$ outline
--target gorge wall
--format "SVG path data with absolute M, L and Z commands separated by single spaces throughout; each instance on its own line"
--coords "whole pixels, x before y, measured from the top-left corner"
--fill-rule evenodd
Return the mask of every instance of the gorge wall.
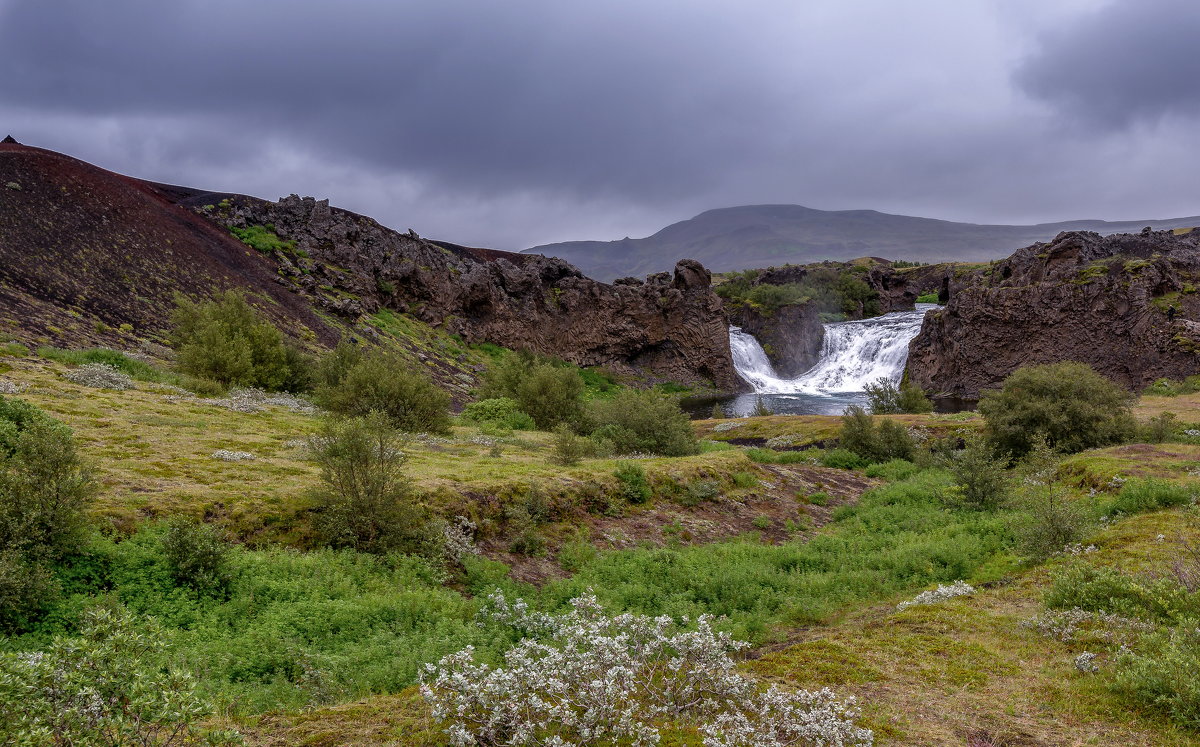
M 913 382 L 935 394 L 974 399 L 984 390 L 998 387 L 1007 375 L 1022 365 L 1070 360 L 1083 362 L 1127 388 L 1137 391 L 1161 377 L 1182 378 L 1200 371 L 1200 232 L 1179 230 L 1103 236 L 1092 232 L 1065 232 L 1051 242 L 1031 245 L 979 273 L 975 280 L 952 292 L 944 309 L 928 314 L 921 332 L 911 343 L 907 372 Z
M 620 372 L 641 372 L 675 381 L 733 390 L 744 386 L 733 368 L 722 301 L 711 291 L 709 271 L 693 260 L 680 260 L 672 272 L 607 284 L 586 278 L 573 266 L 557 258 L 462 247 L 393 231 L 364 216 L 330 207 L 328 201 L 292 196 L 273 203 L 245 196 L 179 195 L 181 201 L 228 229 L 268 226 L 286 245 L 271 253 L 278 265 L 278 281 L 332 312 L 353 318 L 387 308 L 403 312 L 474 342 L 488 342 L 555 356 L 582 366 L 605 366 Z

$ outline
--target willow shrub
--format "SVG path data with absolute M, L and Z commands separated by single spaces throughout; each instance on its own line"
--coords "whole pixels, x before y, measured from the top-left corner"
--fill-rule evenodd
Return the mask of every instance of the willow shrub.
M 1081 362 L 1064 362 L 1053 364 L 1029 366 L 1018 369 L 1005 380 L 1000 390 L 983 393 L 978 408 L 985 419 L 988 437 L 997 451 L 1020 457 L 1029 452 L 1040 437 L 1055 451 L 1070 453 L 1123 442 L 1136 432 L 1136 424 L 1130 412 L 1131 395 L 1116 384 Z

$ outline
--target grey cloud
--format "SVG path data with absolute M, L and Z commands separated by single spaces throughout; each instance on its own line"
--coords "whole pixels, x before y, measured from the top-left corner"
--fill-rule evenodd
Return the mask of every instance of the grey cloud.
M 316 2 L 309 0 L 106 0 L 0 0 L 0 118 L 19 138 L 148 178 L 273 197 L 293 191 L 321 196 L 397 227 L 471 244 L 516 248 L 559 240 L 643 235 L 712 207 L 761 202 L 794 202 L 824 208 L 872 208 L 955 219 L 1000 222 L 1198 212 L 1160 178 L 1114 179 L 1134 165 L 1169 157 L 1182 166 L 1198 162 L 1188 130 L 1164 126 L 1151 137 L 1126 142 L 1062 132 L 1044 109 L 1013 89 L 1012 61 L 1021 41 L 1050 24 L 1066 29 L 1099 21 L 1042 12 L 1042 0 L 805 0 L 672 0 L 577 3 L 563 0 L 436 0 Z M 1072 43 L 1068 34 L 1026 62 L 1021 81 L 1030 92 L 1071 66 L 1049 54 Z
M 1124 128 L 1136 122 L 1156 122 L 1167 116 L 1195 117 L 1200 111 L 1200 59 L 1195 42 L 1200 35 L 1200 5 L 1192 0 L 1118 0 L 1069 24 L 1043 34 L 1037 48 L 1016 72 L 1016 81 L 1028 93 L 1047 102 L 1075 122 L 1106 128 Z

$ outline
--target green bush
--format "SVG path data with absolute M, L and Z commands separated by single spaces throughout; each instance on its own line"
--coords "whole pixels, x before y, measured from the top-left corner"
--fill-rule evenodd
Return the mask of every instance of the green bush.
M 348 368 L 337 383 L 321 385 L 314 393 L 314 399 L 323 407 L 331 412 L 344 417 L 365 417 L 372 413 L 385 415 L 394 427 L 410 432 L 448 433 L 450 428 L 450 396 L 430 380 L 425 373 L 412 367 L 409 362 L 397 354 L 374 350 Z
M 582 397 L 584 382 L 577 369 L 538 358 L 528 353 L 509 353 L 491 365 L 480 392 L 481 399 L 509 398 L 517 402 L 520 410 L 532 417 L 538 428 L 548 430 L 563 422 L 573 424 L 580 421 L 583 413 Z
M 1139 439 L 1149 443 L 1161 443 L 1173 440 L 1179 429 L 1176 413 L 1164 412 L 1148 419 L 1143 427 L 1139 428 Z
M 180 518 L 171 521 L 162 537 L 163 550 L 176 583 L 188 586 L 201 593 L 216 596 L 225 596 L 232 579 L 229 565 L 230 546 L 216 529 L 212 527 L 192 520 Z
M 292 240 L 282 240 L 275 232 L 273 225 L 254 225 L 243 228 L 231 227 L 230 231 L 246 244 L 259 251 L 268 254 L 286 250 L 295 250 L 296 241 Z
M 699 453 L 699 445 L 688 417 L 680 408 L 675 398 L 670 395 L 652 390 L 623 389 L 607 400 L 598 400 L 591 403 L 588 412 L 588 420 L 593 436 L 611 441 L 618 453 L 643 453 L 675 457 Z
M 698 480 L 687 485 L 679 499 L 680 503 L 686 506 L 693 507 L 707 501 L 715 500 L 720 494 L 720 486 L 715 480 Z
M 988 436 L 997 451 L 1020 457 L 1030 450 L 1036 438 L 1043 437 L 1054 450 L 1067 453 L 1123 442 L 1134 434 L 1135 424 L 1129 410 L 1130 395 L 1083 363 L 1066 362 L 1020 368 L 1008 377 L 999 391 L 984 392 L 978 407 L 986 422 Z
M 939 294 L 936 292 L 931 292 L 920 295 L 916 300 L 916 303 L 928 303 L 937 304 L 940 300 Z
M 614 473 L 620 484 L 621 497 L 628 503 L 638 505 L 648 502 L 653 495 L 644 468 L 635 461 L 624 460 L 620 462 Z
M 1154 478 L 1138 479 L 1127 480 L 1121 488 L 1109 511 L 1129 514 L 1188 504 L 1196 498 L 1196 491 L 1189 486 Z
M 478 400 L 467 405 L 462 415 L 465 419 L 478 424 L 489 424 L 498 428 L 510 430 L 531 430 L 537 426 L 529 415 L 521 411 L 519 403 L 515 400 L 507 397 Z
M 317 360 L 313 367 L 313 381 L 316 386 L 335 387 L 339 385 L 353 368 L 361 362 L 365 356 L 365 352 L 362 347 L 343 340 L 338 343 L 333 350 L 328 351 Z
M 810 463 L 814 461 L 813 455 L 807 451 L 778 451 L 771 449 L 758 447 L 746 449 L 746 456 L 752 461 L 758 463 L 781 464 Z
M 317 518 L 315 522 L 318 535 L 325 545 L 335 548 L 349 548 L 368 553 L 406 552 L 431 554 L 436 551 L 436 541 L 426 512 L 419 504 L 404 466 L 407 456 L 403 450 L 404 442 L 387 417 L 377 412 L 365 417 L 327 420 L 309 442 L 310 451 L 321 469 L 322 485 L 314 491 Z
M 1054 577 L 1051 587 L 1045 597 L 1045 606 L 1057 609 L 1079 608 L 1091 612 L 1104 612 L 1161 624 L 1172 624 L 1200 615 L 1200 594 L 1190 593 L 1172 579 L 1137 578 L 1111 568 L 1095 567 L 1077 562 Z
M 279 330 L 259 315 L 240 293 L 229 290 L 208 301 L 196 303 L 180 295 L 175 298 L 177 306 L 172 318 L 172 343 L 176 349 L 179 369 L 185 373 L 231 385 L 297 392 L 307 389 L 311 384 L 310 364 L 299 351 L 285 342 Z

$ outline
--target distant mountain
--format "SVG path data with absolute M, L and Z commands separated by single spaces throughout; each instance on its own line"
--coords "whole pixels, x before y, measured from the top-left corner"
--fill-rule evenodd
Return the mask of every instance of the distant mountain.
M 844 260 L 867 256 L 928 262 L 989 260 L 1007 256 L 1018 248 L 1050 239 L 1062 231 L 1084 230 L 1107 234 L 1135 232 L 1146 226 L 1161 229 L 1200 225 L 1200 216 L 1173 219 L 1114 222 L 1099 220 L 1081 220 L 1023 226 L 974 224 L 888 214 L 872 210 L 823 211 L 796 205 L 759 205 L 715 209 L 667 227 L 647 238 L 612 241 L 572 241 L 534 247 L 525 251 L 563 258 L 591 277 L 604 280 L 670 270 L 679 258 L 693 258 L 717 272 L 786 264 L 800 264 L 829 259 Z

